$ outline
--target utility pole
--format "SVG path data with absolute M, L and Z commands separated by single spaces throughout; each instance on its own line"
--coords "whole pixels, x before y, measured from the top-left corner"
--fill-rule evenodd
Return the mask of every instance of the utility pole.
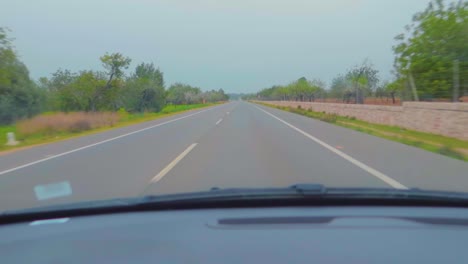
M 359 95 L 360 97 L 359 93 L 359 90 L 358 83 L 355 83 L 355 104 L 359 104 Z
M 459 78 L 459 62 L 456 58 L 453 62 L 453 97 L 452 101 L 454 102 L 458 102 L 459 96 L 459 89 L 460 85 Z
M 409 80 L 410 84 L 413 94 L 414 99 L 415 101 L 419 101 L 419 97 L 418 96 L 417 91 L 413 77 L 412 73 L 410 71 L 409 74 Z

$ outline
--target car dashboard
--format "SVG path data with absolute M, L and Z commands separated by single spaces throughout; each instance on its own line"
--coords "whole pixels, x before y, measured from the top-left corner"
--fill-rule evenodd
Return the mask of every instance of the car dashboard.
M 108 214 L 37 220 L 0 226 L 0 255 L 3 263 L 424 263 L 468 263 L 468 253 L 465 248 L 468 243 L 468 210 L 463 208 L 367 206 L 306 206 L 300 207 L 246 208 L 173 210 Z

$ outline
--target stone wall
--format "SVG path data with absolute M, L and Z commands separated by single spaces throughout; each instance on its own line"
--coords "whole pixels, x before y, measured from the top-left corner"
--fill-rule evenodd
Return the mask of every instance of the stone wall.
M 348 116 L 373 123 L 397 126 L 415 130 L 438 134 L 468 140 L 468 103 L 442 103 L 420 102 L 405 102 L 400 106 L 362 105 L 350 104 L 328 103 L 302 102 L 288 101 L 268 101 L 268 103 L 280 106 L 288 106 L 296 108 L 299 104 L 304 109 L 312 108 L 315 112 L 322 112 L 333 113 L 342 116 Z

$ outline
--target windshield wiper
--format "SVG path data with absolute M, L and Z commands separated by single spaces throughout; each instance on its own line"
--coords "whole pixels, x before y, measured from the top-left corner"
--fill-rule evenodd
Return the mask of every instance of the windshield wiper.
M 464 193 L 435 191 L 415 189 L 404 190 L 383 188 L 328 188 L 319 184 L 299 184 L 284 188 L 231 188 L 227 189 L 213 188 L 209 191 L 155 196 L 151 195 L 142 197 L 105 200 L 53 206 L 13 211 L 5 211 L 0 216 L 0 223 L 7 223 L 40 219 L 111 213 L 185 209 L 223 208 L 266 207 L 291 206 L 365 206 L 369 205 L 384 206 L 443 206 L 468 207 L 468 194 Z
M 371 201 L 373 200 L 378 201 L 387 200 L 395 202 L 427 201 L 428 202 L 455 202 L 468 203 L 468 193 L 450 192 L 422 190 L 415 188 L 406 190 L 385 188 L 328 188 L 323 185 L 317 184 L 298 184 L 283 188 L 229 188 L 227 189 L 213 188 L 208 192 L 199 192 L 193 193 L 158 196 L 147 196 L 143 197 L 143 202 L 192 201 L 219 201 L 223 202 L 232 200 L 235 201 L 242 201 L 255 200 L 257 201 L 275 199 L 291 199 L 309 201 L 329 201 L 345 199 L 352 201 L 357 200 L 361 202 L 365 200 Z

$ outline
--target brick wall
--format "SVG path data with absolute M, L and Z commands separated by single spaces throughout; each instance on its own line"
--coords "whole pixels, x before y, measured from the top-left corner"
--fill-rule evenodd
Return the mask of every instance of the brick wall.
M 290 106 L 295 108 L 299 105 L 305 109 L 313 108 L 313 111 L 320 112 L 334 113 L 338 115 L 354 117 L 368 122 L 388 125 L 392 125 L 406 128 L 468 140 L 468 103 L 442 103 L 420 102 L 405 102 L 400 106 L 367 105 L 345 104 L 327 103 L 305 102 L 283 101 L 270 101 L 266 103 L 282 106 Z

